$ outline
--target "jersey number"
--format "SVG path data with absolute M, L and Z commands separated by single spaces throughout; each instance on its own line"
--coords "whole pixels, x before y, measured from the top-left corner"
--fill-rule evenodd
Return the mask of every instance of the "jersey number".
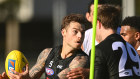
M 126 42 L 126 46 L 125 47 L 124 43 L 120 42 L 114 42 L 112 45 L 112 49 L 114 50 L 118 50 L 119 46 L 122 50 L 122 55 L 119 62 L 119 77 L 132 76 L 135 74 L 136 75 L 139 76 L 140 76 L 140 62 L 139 57 L 136 51 L 130 44 Z M 128 55 L 132 61 L 136 63 L 138 63 L 139 67 L 138 68 L 135 66 L 134 66 L 130 69 L 125 69 L 126 62 L 128 58 Z M 133 49 L 134 53 L 132 51 Z M 131 72 L 134 72 L 134 74 L 133 73 Z M 128 50 L 128 54 L 127 52 Z M 135 56 L 134 54 L 135 52 Z

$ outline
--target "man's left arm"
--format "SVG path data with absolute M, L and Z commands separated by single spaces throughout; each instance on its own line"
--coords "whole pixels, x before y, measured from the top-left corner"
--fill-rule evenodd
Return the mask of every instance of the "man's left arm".
M 85 67 L 88 60 L 88 56 L 76 56 L 71 62 L 69 66 L 69 68 L 67 68 L 61 71 L 58 75 L 59 78 L 62 79 L 67 79 L 67 77 L 66 77 L 68 72 L 73 69 L 78 68 L 84 68 Z

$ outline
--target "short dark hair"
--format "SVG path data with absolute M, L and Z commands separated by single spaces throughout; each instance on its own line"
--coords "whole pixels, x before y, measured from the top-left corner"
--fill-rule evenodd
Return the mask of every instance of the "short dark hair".
M 135 30 L 140 32 L 140 16 L 130 16 L 132 17 L 129 16 L 127 17 L 122 21 L 121 26 L 130 26 L 130 28 L 136 29 Z
M 61 29 L 61 30 L 67 27 L 68 27 L 68 26 L 72 21 L 77 22 L 81 24 L 85 24 L 83 25 L 87 26 L 88 22 L 86 18 L 85 19 L 84 15 L 80 14 L 69 14 L 71 15 L 67 15 L 66 18 L 65 16 L 62 22 Z M 85 28 L 86 28 L 86 27 L 85 26 Z
M 88 5 L 88 13 L 92 12 L 91 11 L 91 5 L 95 4 L 94 3 L 94 0 L 92 0 Z M 98 4 L 105 4 L 106 3 L 105 0 L 98 0 Z
M 105 4 L 103 5 L 98 8 L 98 12 L 97 19 L 101 22 L 105 29 L 112 28 L 110 29 L 116 30 L 119 25 L 120 25 L 121 19 L 121 10 L 119 6 L 112 5 L 108 4 Z

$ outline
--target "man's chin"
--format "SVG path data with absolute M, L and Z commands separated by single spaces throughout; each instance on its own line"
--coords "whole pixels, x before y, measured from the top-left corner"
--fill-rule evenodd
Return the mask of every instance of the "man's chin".
M 78 46 L 74 47 L 74 49 L 80 49 L 81 47 L 82 46 Z

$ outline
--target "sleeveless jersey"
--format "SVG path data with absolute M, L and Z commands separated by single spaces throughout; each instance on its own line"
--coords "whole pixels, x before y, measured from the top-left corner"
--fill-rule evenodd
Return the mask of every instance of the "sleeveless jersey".
M 113 34 L 109 36 L 103 41 L 96 46 L 95 55 L 95 79 L 140 79 L 140 60 L 138 55 L 136 51 L 128 42 L 124 41 L 122 37 L 120 35 L 116 34 Z
M 45 63 L 45 70 L 46 74 L 45 72 L 46 79 L 59 79 L 57 75 L 59 74 L 57 73 L 59 73 L 66 68 L 70 67 L 69 66 L 69 65 L 73 59 L 77 56 L 88 56 L 80 49 L 76 51 L 75 51 L 73 55 L 65 59 L 62 59 L 60 53 L 60 52 L 62 48 L 62 46 L 58 46 L 58 47 L 52 49 L 52 50 L 47 58 L 47 59 Z

